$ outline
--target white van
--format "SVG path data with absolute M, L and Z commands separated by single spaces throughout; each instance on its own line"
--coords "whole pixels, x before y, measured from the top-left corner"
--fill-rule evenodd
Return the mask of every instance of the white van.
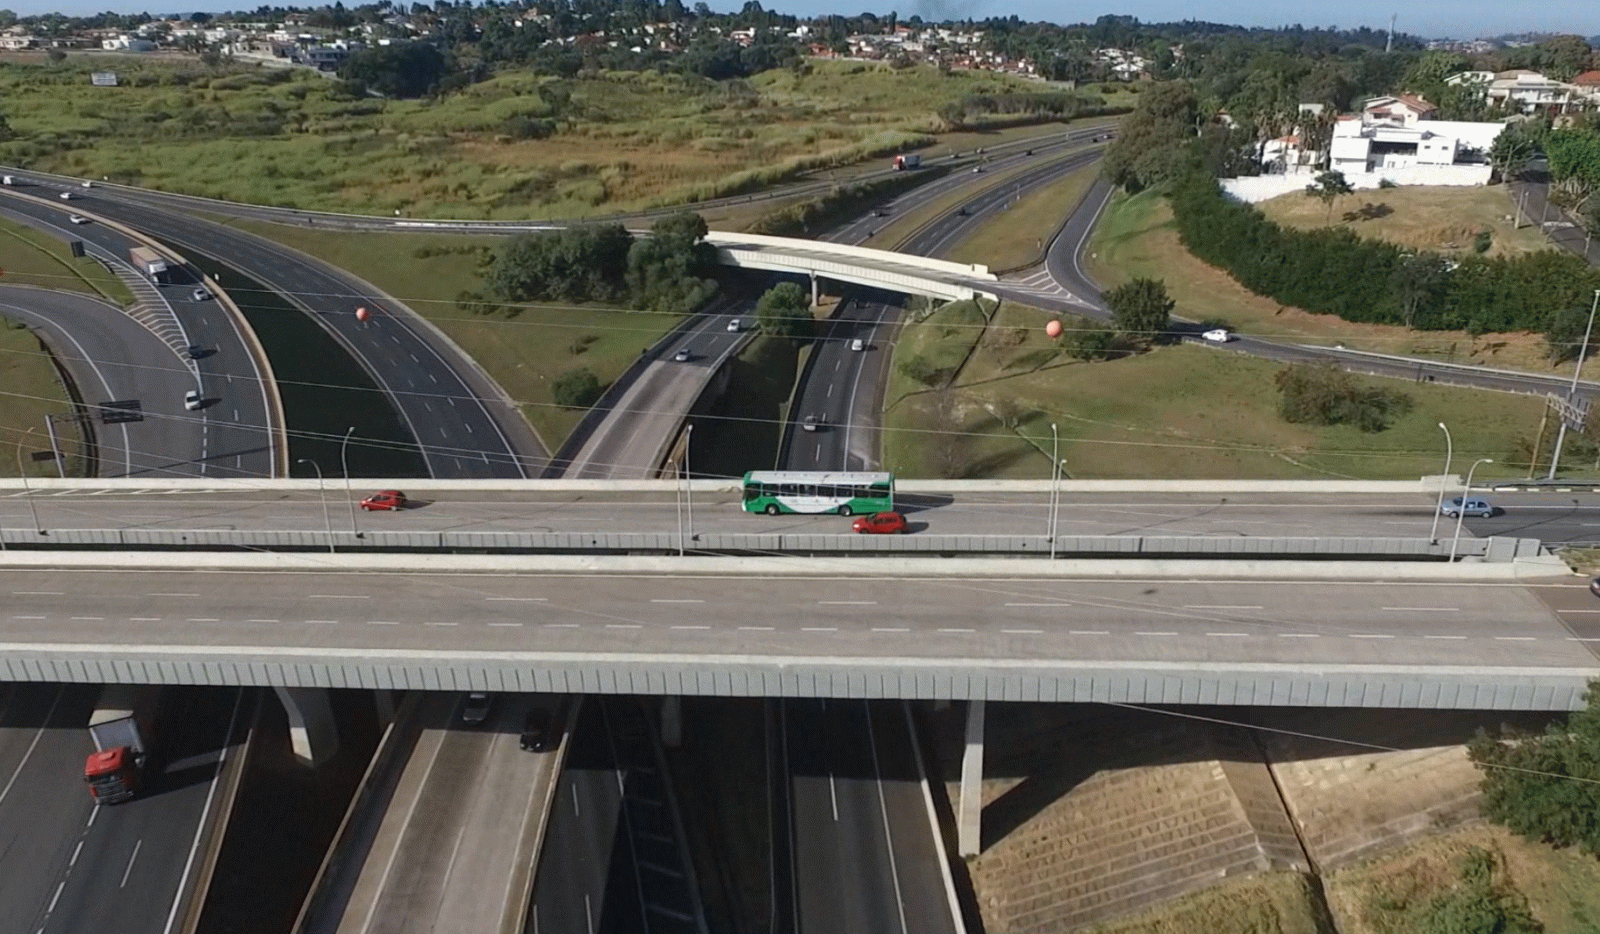
M 0 185 L 9 186 L 15 185 L 15 178 L 11 175 L 0 176 Z

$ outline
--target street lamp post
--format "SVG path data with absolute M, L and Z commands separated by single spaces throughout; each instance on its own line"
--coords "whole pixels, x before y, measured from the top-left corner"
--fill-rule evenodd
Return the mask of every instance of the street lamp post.
M 1462 496 L 1462 508 L 1457 514 L 1455 532 L 1450 553 L 1450 560 L 1452 564 L 1456 558 L 1460 535 L 1465 514 L 1467 501 L 1470 496 L 1473 475 L 1477 466 L 1486 463 L 1494 463 L 1493 459 L 1485 458 L 1474 462 L 1467 475 Z
M 691 541 L 694 537 L 693 522 L 692 483 L 692 472 L 690 468 L 690 449 L 692 438 L 692 423 L 686 424 L 683 460 L 683 471 L 685 479 L 685 494 L 687 510 L 688 534 Z
M 1059 448 L 1059 436 L 1056 422 L 1051 424 L 1053 442 L 1052 453 L 1052 482 L 1050 496 L 1050 514 L 1048 526 L 1048 535 L 1050 547 L 1050 556 L 1053 560 L 1056 555 L 1056 530 L 1058 517 L 1060 469 Z
M 1575 368 L 1567 399 L 1569 405 L 1575 404 L 1577 390 L 1583 364 L 1586 356 L 1596 314 L 1596 310 L 1600 308 L 1600 289 L 1595 289 L 1590 313 L 1587 323 L 1583 342 Z M 1567 413 L 1563 412 L 1563 417 L 1558 427 L 1558 432 L 1552 459 L 1546 479 L 1554 480 L 1557 469 L 1567 427 Z
M 1445 423 L 1439 421 L 1438 426 L 1445 434 L 1447 445 L 1447 455 L 1443 473 L 1441 477 L 1439 493 L 1430 534 L 1430 542 L 1435 545 L 1438 543 L 1437 532 L 1446 486 L 1449 480 L 1453 451 L 1453 445 L 1451 436 Z
M 362 537 L 357 525 L 356 508 L 347 461 L 347 448 L 355 427 L 351 425 L 344 434 L 340 449 L 340 461 L 345 483 L 350 513 L 350 519 L 352 531 L 357 538 Z
M 40 524 L 37 507 L 32 497 L 22 459 L 23 439 L 31 436 L 33 430 L 30 426 L 24 436 L 19 436 L 17 443 L 17 460 L 19 476 L 22 480 L 25 493 L 24 497 L 28 502 L 36 534 L 41 535 L 45 534 Z
M 333 533 L 331 523 L 331 516 L 328 503 L 323 474 L 319 466 L 314 460 L 302 458 L 297 460 L 297 463 L 310 465 L 315 469 L 319 483 L 319 494 L 324 514 L 326 531 L 328 542 L 328 547 L 330 554 L 335 552 Z

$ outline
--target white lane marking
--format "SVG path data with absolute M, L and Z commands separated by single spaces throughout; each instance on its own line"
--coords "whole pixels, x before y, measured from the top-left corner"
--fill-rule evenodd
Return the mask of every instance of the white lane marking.
M 1349 638 L 1370 639 L 1393 639 L 1395 635 L 1389 634 L 1348 634 Z
M 55 907 L 60 897 L 65 885 L 65 880 L 62 880 L 58 885 L 56 890 L 47 908 L 47 914 L 53 913 Z
M 487 624 L 489 627 L 521 627 L 523 624 L 519 622 L 492 622 Z
M 910 628 L 878 627 L 873 627 L 870 631 L 874 632 L 897 633 L 905 633 L 910 632 Z
M 307 624 L 318 625 L 334 625 L 338 624 L 338 620 L 311 619 L 303 621 Z
M 537 597 L 486 597 L 485 600 L 489 602 L 547 602 L 549 598 Z
M 1264 606 L 1254 605 L 1184 605 L 1182 609 L 1200 609 L 1223 610 L 1263 610 Z
M 708 630 L 712 627 L 704 625 L 674 625 L 669 627 L 671 630 Z
M 125 888 L 138 855 L 140 849 L 142 845 L 142 839 L 136 840 L 135 845 L 131 854 L 119 887 Z
M 330 594 L 311 594 L 306 597 L 310 599 L 370 599 L 369 595 Z
M 877 601 L 818 601 L 818 605 L 856 606 L 873 606 L 878 605 Z
M 1168 631 L 1142 631 L 1140 632 L 1136 632 L 1135 635 L 1144 636 L 1177 636 L 1178 632 Z
M 20 615 L 10 617 L 11 619 L 20 620 L 43 620 L 47 618 L 46 616 Z
M 1493 637 L 1495 641 L 1537 641 L 1537 637 L 1510 637 L 1501 636 L 1497 637 Z
M 1042 634 L 1042 630 L 1032 629 L 1002 629 L 1001 632 L 1007 634 Z
M 128 620 L 131 622 L 162 621 L 163 618 L 153 618 L 135 617 Z
M 1073 606 L 1071 603 L 1059 602 L 1053 602 L 1049 603 L 1005 603 L 1004 607 L 1060 607 L 1064 608 Z
M 1381 610 L 1387 612 L 1459 612 L 1459 608 L 1451 607 L 1382 607 Z
M 606 624 L 604 628 L 613 629 L 639 629 L 644 628 L 640 625 L 636 624 Z
M 737 628 L 741 631 L 774 631 L 776 627 L 766 626 L 741 626 Z
M 1426 640 L 1444 640 L 1461 641 L 1467 639 L 1467 636 L 1457 635 L 1426 635 L 1422 637 Z
M 83 617 L 75 616 L 68 618 L 72 621 L 103 621 L 105 617 Z
M 270 624 L 281 622 L 277 619 L 266 619 L 250 619 L 246 621 L 252 623 Z
M 1208 632 L 1204 634 L 1209 637 L 1245 637 L 1249 634 L 1241 632 Z
M 424 625 L 428 627 L 455 627 L 460 625 L 459 622 L 425 622 Z
M 200 596 L 198 593 L 184 593 L 172 592 L 170 593 L 150 593 L 145 596 L 154 597 L 185 597 L 196 598 Z
M 188 618 L 187 622 L 208 623 L 217 622 L 221 621 L 217 618 Z
M 1095 631 L 1073 630 L 1069 630 L 1068 635 L 1093 635 L 1100 636 L 1109 635 L 1109 631 Z
M 1320 634 L 1304 633 L 1279 633 L 1277 637 L 1286 638 L 1320 638 Z
M 12 591 L 13 595 L 64 595 L 64 592 L 46 591 Z
M 976 631 L 970 628 L 941 628 L 936 631 L 943 633 L 971 633 Z
M 1600 614 L 1600 610 L 1581 610 L 1566 609 L 1557 611 L 1561 613 L 1572 614 Z
M 649 602 L 655 603 L 672 604 L 700 604 L 706 602 L 701 599 L 653 599 Z
M 76 862 L 80 855 L 83 847 L 84 841 L 80 840 L 76 846 L 70 859 L 68 864 L 69 868 L 75 866 Z
M 837 627 L 801 627 L 800 631 L 807 632 L 836 632 L 838 631 Z

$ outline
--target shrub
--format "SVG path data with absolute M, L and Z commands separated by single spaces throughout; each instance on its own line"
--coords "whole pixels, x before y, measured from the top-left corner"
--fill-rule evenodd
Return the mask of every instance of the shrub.
M 575 409 L 589 408 L 600 396 L 601 387 L 596 375 L 584 367 L 566 373 L 556 379 L 552 386 L 552 395 L 556 403 L 564 408 Z
M 1414 401 L 1409 396 L 1387 388 L 1360 386 L 1352 375 L 1330 364 L 1292 364 L 1276 376 L 1275 381 L 1281 392 L 1280 414 L 1287 422 L 1323 425 L 1351 424 L 1364 432 L 1384 431 L 1394 419 L 1410 411 Z

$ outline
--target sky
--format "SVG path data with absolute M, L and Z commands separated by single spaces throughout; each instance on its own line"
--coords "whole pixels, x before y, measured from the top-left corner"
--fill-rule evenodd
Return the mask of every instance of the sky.
M 902 18 L 919 13 L 924 19 L 943 20 L 1016 15 L 1025 21 L 1088 22 L 1108 13 L 1135 16 L 1148 23 L 1192 19 L 1249 26 L 1300 25 L 1386 28 L 1391 14 L 1398 14 L 1397 30 L 1426 38 L 1466 39 L 1520 32 L 1574 33 L 1588 37 L 1600 35 L 1600 3 L 1595 0 L 1410 0 L 1344 0 L 1338 3 L 1308 3 L 1301 0 L 1254 0 L 1248 3 L 1224 0 L 1202 5 L 1188 0 L 1122 0 L 1113 7 L 1055 0 L 762 0 L 766 8 L 800 16 L 897 12 Z M 264 0 L 200 0 L 196 6 L 154 6 L 147 0 L 0 0 L 0 8 L 9 8 L 23 16 L 55 11 L 77 16 L 106 11 L 163 15 L 179 10 L 255 9 Z M 744 0 L 707 0 L 713 10 L 728 11 L 741 7 Z M 296 5 L 309 6 L 321 0 L 300 0 Z M 287 5 L 291 0 L 276 0 L 275 5 Z M 152 0 L 163 5 L 173 0 Z

